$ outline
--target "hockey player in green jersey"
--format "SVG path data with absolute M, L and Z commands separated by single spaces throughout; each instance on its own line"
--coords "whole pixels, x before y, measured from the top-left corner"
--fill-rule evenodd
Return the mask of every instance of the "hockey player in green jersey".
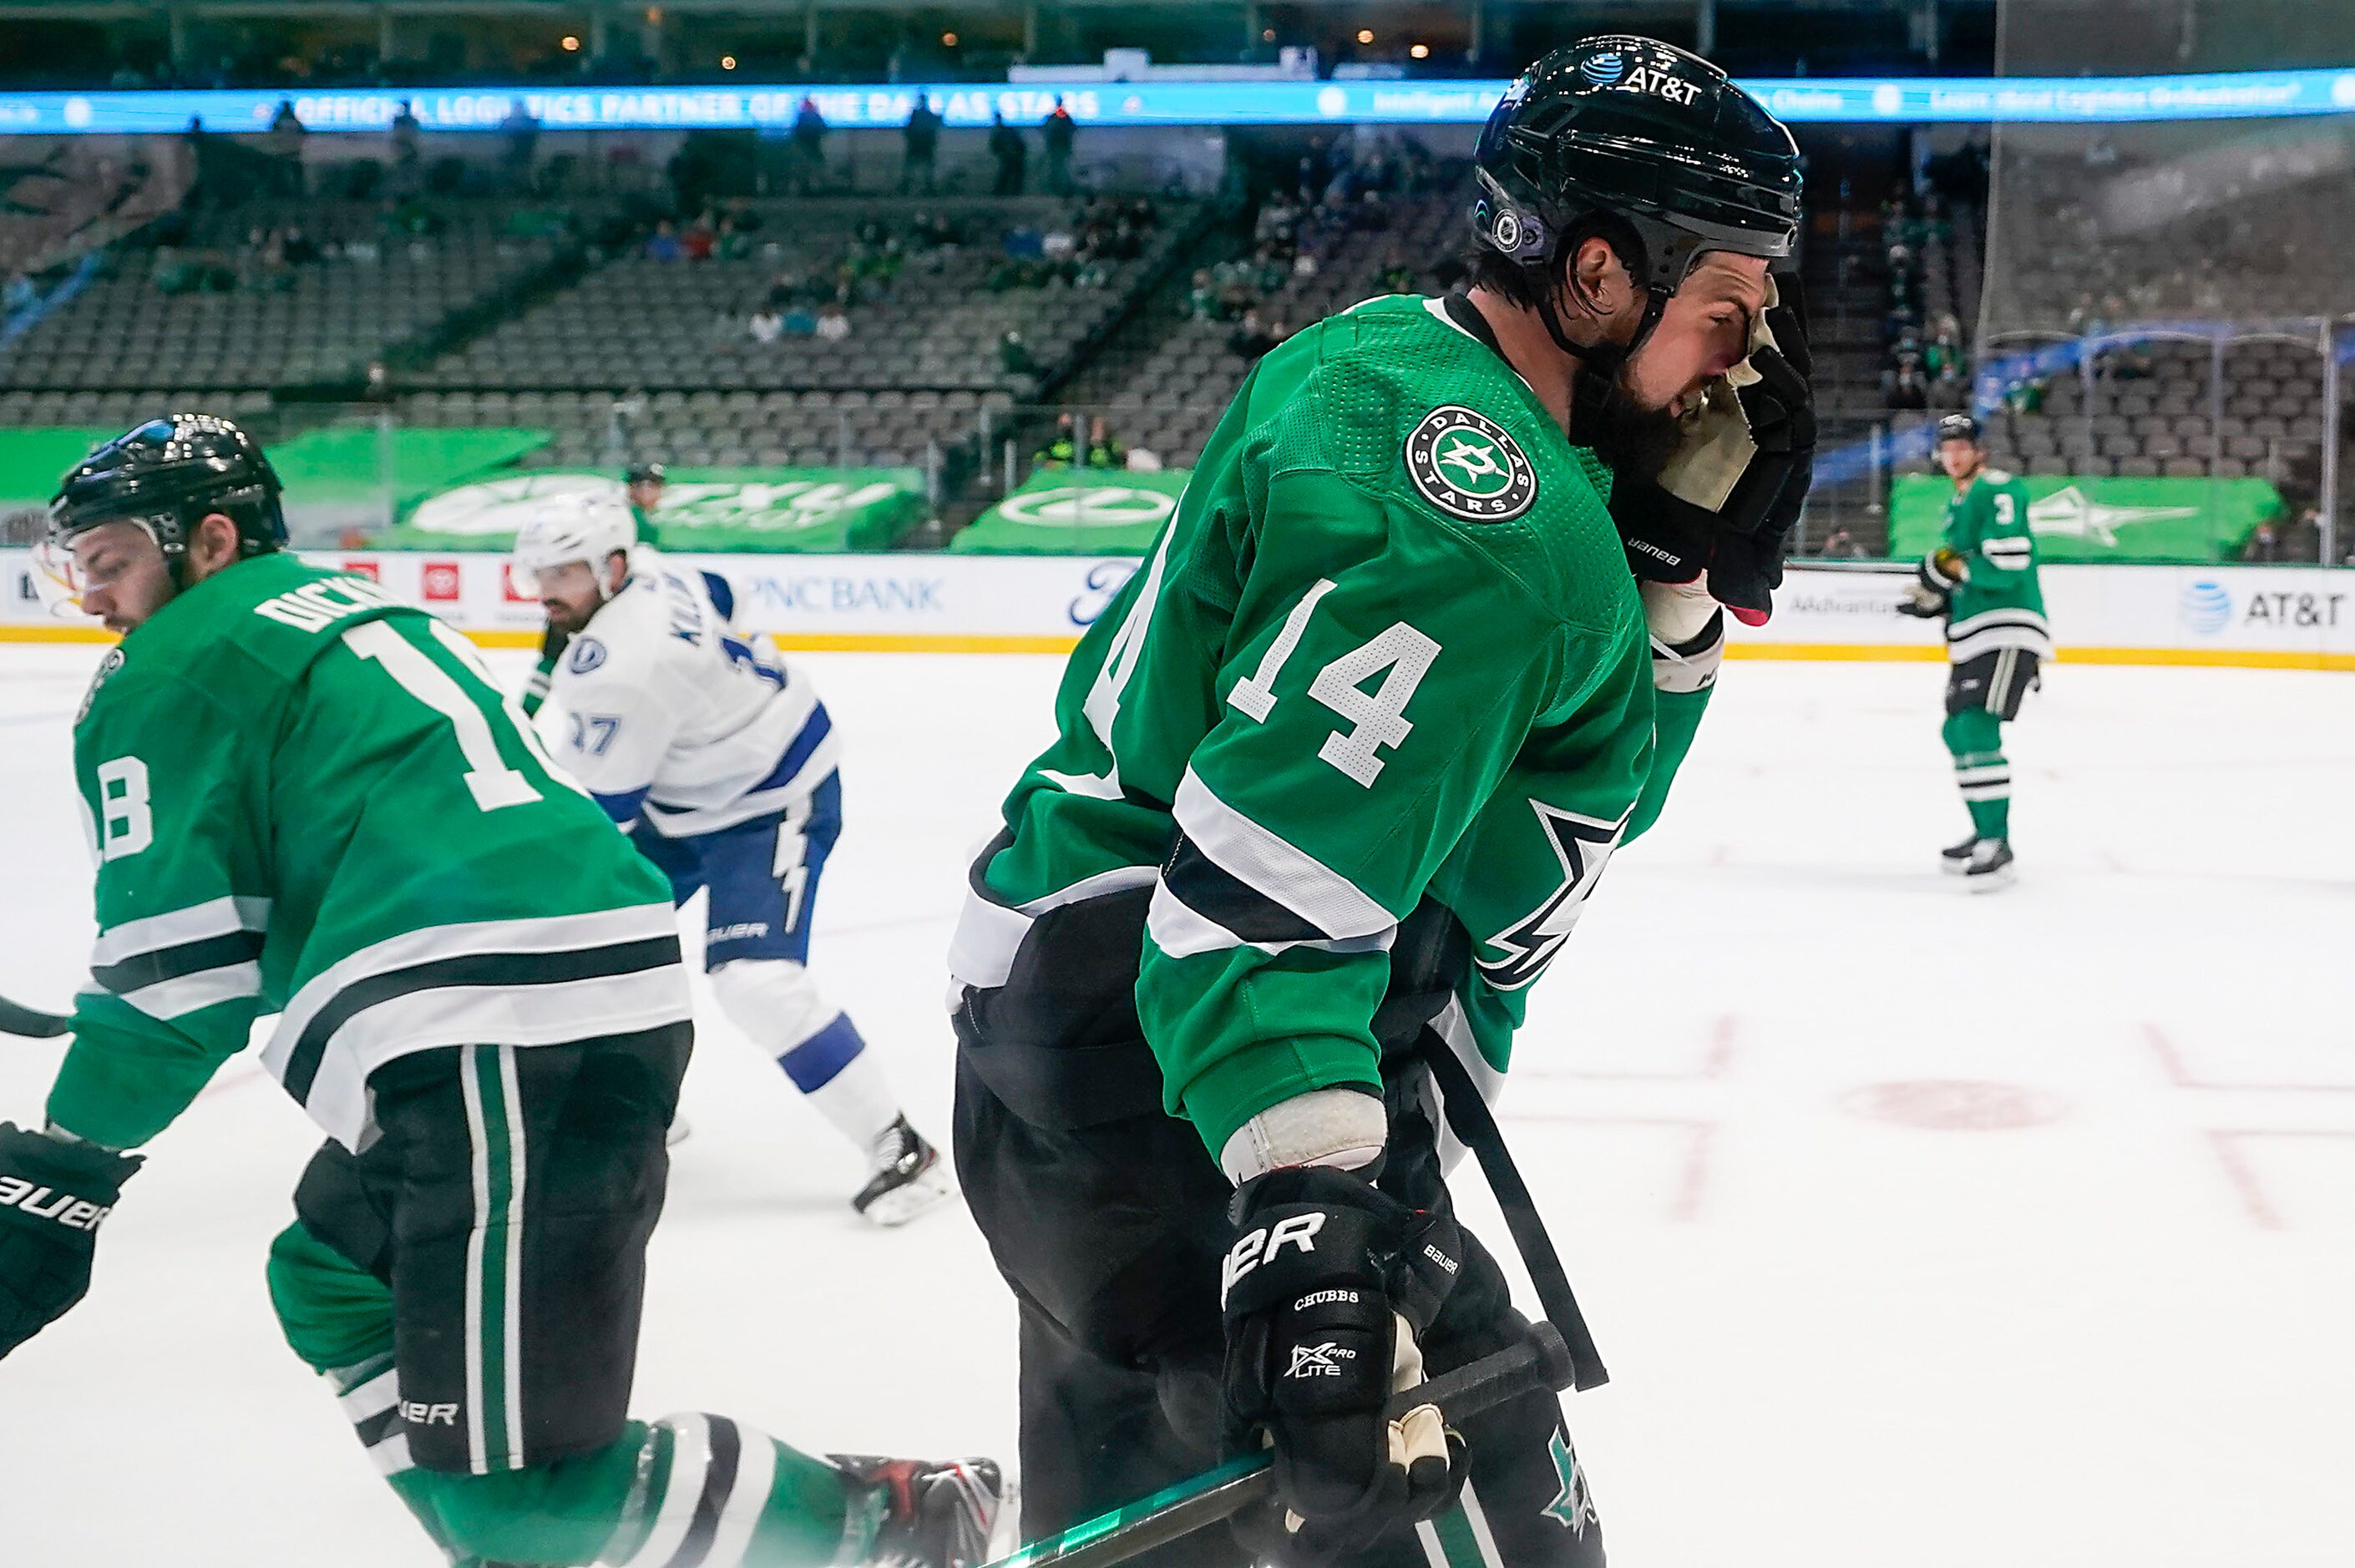
M 1987 468 L 1979 424 L 1972 415 L 1960 413 L 1944 417 L 1937 425 L 1938 461 L 1954 483 L 1941 543 L 1926 555 L 1900 611 L 1926 619 L 1945 618 L 1950 668 L 1943 735 L 1972 824 L 1972 835 L 1942 852 L 1942 869 L 1963 877 L 1973 891 L 1985 891 L 2009 884 L 2016 873 L 2009 835 L 2011 772 L 2001 747 L 2001 726 L 2016 717 L 2027 692 L 2040 685 L 2040 662 L 2051 656 L 2026 486 L 2011 473 Z
M 41 1131 L 0 1123 L 0 1355 L 69 1309 L 88 1287 L 96 1231 L 144 1157 L 131 1153 L 177 1118 L 263 1012 L 280 1015 L 261 1062 L 328 1136 L 297 1184 L 294 1221 L 272 1245 L 267 1281 L 290 1346 L 332 1384 L 368 1457 L 452 1561 L 468 1564 L 966 1564 L 984 1557 L 999 1488 L 991 1464 L 811 1457 L 718 1414 L 628 1419 L 647 1243 L 666 1181 L 664 1139 L 692 1034 L 668 887 L 513 717 L 469 643 L 364 579 L 309 567 L 285 550 L 277 478 L 250 440 L 227 420 L 186 413 L 147 423 L 99 449 L 67 476 L 52 514 L 85 607 L 124 638 L 104 659 L 75 727 L 75 764 L 97 863 L 97 949 Z
M 1503 1076 L 1528 993 L 1566 938 L 1615 847 L 1653 821 L 1714 682 L 1727 606 L 1762 619 L 1808 478 L 1813 436 L 1803 334 L 1768 271 L 1796 240 L 1800 175 L 1789 133 L 1704 60 L 1647 39 L 1604 37 L 1550 55 L 1510 88 L 1480 141 L 1470 286 L 1444 298 L 1378 298 L 1300 333 L 1260 362 L 1217 428 L 1147 560 L 1081 641 L 1055 704 L 1059 735 L 1008 795 L 1002 831 L 979 856 L 952 953 L 961 1185 L 1019 1303 L 1025 1528 L 1035 1540 L 1236 1454 L 1272 1446 L 1280 1507 L 1149 1552 L 1154 1568 L 1475 1563 L 1590 1568 L 1603 1562 L 1600 1527 L 1556 1399 L 1534 1389 L 1448 1432 L 1429 1404 L 1391 1422 L 1384 1401 L 1522 1336 L 1499 1265 L 1453 1221 L 1438 1121 L 1487 1146 L 1468 1105 Z

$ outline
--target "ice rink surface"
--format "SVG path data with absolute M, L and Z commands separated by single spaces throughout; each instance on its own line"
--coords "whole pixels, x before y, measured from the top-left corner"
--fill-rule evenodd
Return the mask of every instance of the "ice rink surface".
M 2355 1563 L 2355 679 L 2321 673 L 2061 667 L 2011 731 L 2019 885 L 1975 899 L 1935 873 L 1935 851 L 1966 828 L 1937 736 L 1943 670 L 1931 664 L 1732 664 L 1661 828 L 1614 861 L 1586 923 L 1537 989 L 1504 1111 L 1615 1378 L 1571 1404 L 1572 1421 L 1620 1568 L 2051 1568 Z M 244 1059 L 161 1139 L 103 1234 L 92 1298 L 0 1366 L 0 1562 L 42 1568 L 427 1568 L 436 1557 L 368 1467 L 327 1393 L 282 1347 L 262 1288 L 262 1256 L 316 1132 Z M 1013 1311 L 962 1212 L 876 1234 L 847 1211 L 858 1164 L 764 1061 L 707 1006 L 666 1216 L 655 1239 L 636 1410 L 731 1413 L 808 1449 L 1012 1452 Z M 841 654 L 805 657 L 847 739 L 845 839 L 826 874 L 813 967 L 883 1054 L 921 1127 L 944 1139 L 952 1065 L 941 969 L 968 851 L 1044 731 L 1060 659 Z M 62 1007 L 87 964 L 90 879 L 69 791 L 68 729 L 96 648 L 0 649 L 0 799 L 6 800 L 0 993 Z M 0 1116 L 37 1123 L 57 1049 L 22 1043 L 0 1051 Z M 1502 1250 L 1491 1206 L 1469 1171 L 1456 1178 L 1467 1215 Z

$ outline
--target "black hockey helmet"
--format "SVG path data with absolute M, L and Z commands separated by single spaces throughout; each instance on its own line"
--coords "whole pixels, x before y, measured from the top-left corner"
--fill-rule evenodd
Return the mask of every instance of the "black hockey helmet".
M 641 461 L 628 466 L 624 475 L 625 484 L 634 485 L 644 483 L 664 484 L 666 481 L 666 473 L 663 464 L 653 461 Z
M 205 516 L 218 512 L 236 524 L 242 556 L 275 551 L 287 544 L 280 480 L 257 442 L 229 419 L 206 414 L 178 413 L 145 422 L 95 449 L 65 475 L 51 505 L 50 539 L 61 546 L 89 529 L 117 520 L 139 523 L 155 538 L 177 580 L 189 533 Z
M 1976 446 L 1982 444 L 1982 427 L 1977 418 L 1968 412 L 1955 412 L 1945 415 L 1936 422 L 1935 440 L 1939 445 L 1950 440 L 1966 440 Z
M 1701 252 L 1718 250 L 1779 260 L 1793 255 L 1801 217 L 1800 156 L 1789 131 L 1714 65 L 1683 49 L 1643 37 L 1603 34 L 1549 53 L 1510 85 L 1483 130 L 1474 156 L 1479 193 L 1470 214 L 1479 239 L 1509 260 L 1550 274 L 1537 298 L 1550 302 L 1550 275 L 1570 242 L 1593 231 L 1596 218 L 1615 218 L 1641 242 L 1642 256 L 1623 258 L 1652 296 L 1640 342 Z

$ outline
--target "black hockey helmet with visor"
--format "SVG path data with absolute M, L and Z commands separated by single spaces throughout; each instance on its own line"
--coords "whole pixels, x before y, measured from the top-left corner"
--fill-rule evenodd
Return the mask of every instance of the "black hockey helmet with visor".
M 241 556 L 282 549 L 289 539 L 281 503 L 282 483 L 257 443 L 232 421 L 208 414 L 180 413 L 150 420 L 98 447 L 65 475 L 50 509 L 49 543 L 61 552 L 78 536 L 106 523 L 133 522 L 148 531 L 165 556 L 176 584 L 181 582 L 187 538 L 205 516 L 219 513 L 236 524 Z
M 1482 132 L 1474 158 L 1479 192 L 1471 214 L 1479 239 L 1511 262 L 1540 272 L 1532 293 L 1557 344 L 1605 372 L 1647 336 L 1700 255 L 1718 250 L 1778 261 L 1793 256 L 1798 233 L 1802 184 L 1799 154 L 1789 132 L 1716 67 L 1682 48 L 1636 36 L 1605 34 L 1552 51 L 1510 85 Z M 1555 279 L 1568 246 L 1607 218 L 1635 235 L 1642 256 L 1622 257 L 1649 294 L 1645 319 L 1627 348 L 1572 344 L 1562 334 L 1552 305 Z

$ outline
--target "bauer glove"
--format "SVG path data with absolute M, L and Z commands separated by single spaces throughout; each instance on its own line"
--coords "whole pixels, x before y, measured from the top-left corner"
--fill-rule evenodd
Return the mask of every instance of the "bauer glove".
M 144 1163 L 143 1157 L 118 1153 L 0 1122 L 0 1358 L 61 1316 L 85 1295 L 91 1277 L 96 1232 L 116 1201 L 122 1183 Z
M 1424 1404 L 1394 1422 L 1383 1411 L 1391 1394 L 1424 1382 L 1418 1336 L 1428 1329 L 1461 1270 L 1461 1240 L 1452 1219 L 1409 1209 L 1351 1171 L 1309 1167 L 1280 1169 L 1243 1184 L 1232 1201 L 1233 1237 L 1220 1274 L 1225 1340 L 1224 1402 L 1227 1441 L 1239 1451 L 1271 1446 L 1282 1531 L 1270 1513 L 1257 1531 L 1273 1538 L 1248 1542 L 1291 1568 L 1355 1562 L 1382 1531 L 1433 1516 L 1454 1499 L 1462 1470 L 1437 1407 Z
M 1811 387 L 1812 360 L 1796 279 L 1772 278 L 1768 307 L 1753 327 L 1749 355 L 1705 391 L 1700 405 L 1684 419 L 1685 439 L 1657 476 L 1614 475 L 1609 509 L 1620 531 L 1632 571 L 1646 581 L 1681 585 L 1705 577 L 1710 593 L 1748 624 L 1764 624 L 1772 610 L 1772 590 L 1781 584 L 1787 543 L 1811 484 L 1817 428 Z

